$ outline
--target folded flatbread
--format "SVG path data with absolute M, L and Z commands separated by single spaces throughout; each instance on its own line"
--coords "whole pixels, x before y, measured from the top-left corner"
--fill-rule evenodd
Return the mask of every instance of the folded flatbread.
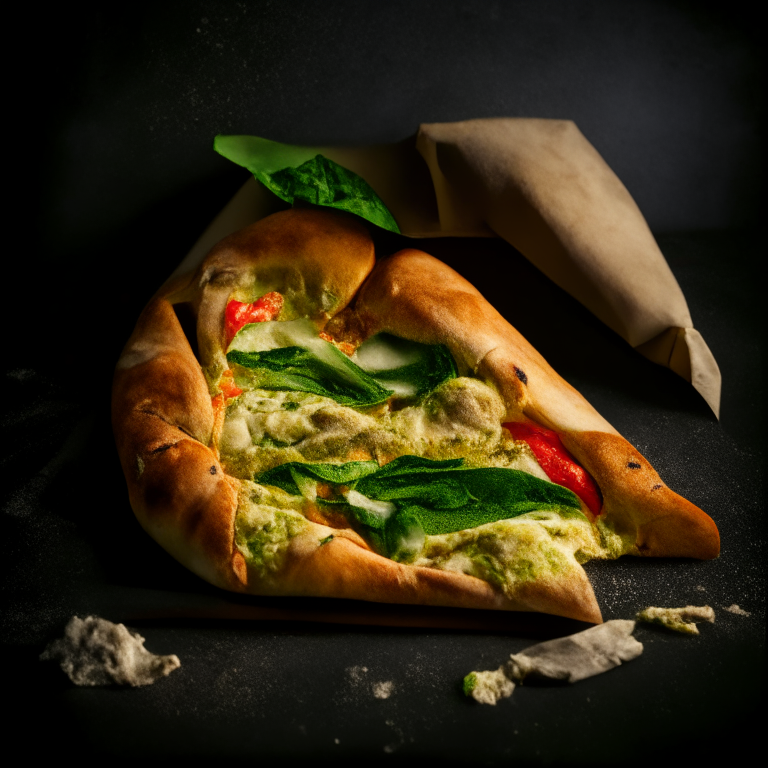
M 582 562 L 623 555 L 710 558 L 719 554 L 718 528 L 706 514 L 665 486 L 649 462 L 589 405 L 466 280 L 432 256 L 412 248 L 378 258 L 365 225 L 348 214 L 303 207 L 274 214 L 218 242 L 195 271 L 172 278 L 147 305 L 117 364 L 113 393 L 113 426 L 132 506 L 143 527 L 175 558 L 206 580 L 225 589 L 255 594 L 328 596 L 385 602 L 546 612 L 594 623 L 602 617 Z M 548 480 L 547 463 L 516 428 L 539 434 L 566 469 L 589 477 L 596 490 L 590 503 Z M 266 297 L 280 297 L 270 318 L 247 323 L 231 338 L 232 306 L 262 308 Z M 413 355 L 418 364 L 394 366 L 407 379 L 404 391 L 374 352 L 383 344 L 385 353 Z M 451 359 L 454 373 L 434 377 L 428 365 Z M 350 385 L 348 370 L 363 371 Z

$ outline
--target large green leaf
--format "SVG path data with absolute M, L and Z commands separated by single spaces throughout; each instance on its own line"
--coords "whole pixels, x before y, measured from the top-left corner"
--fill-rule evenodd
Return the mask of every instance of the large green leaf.
M 292 204 L 299 200 L 321 206 L 331 207 L 357 215 L 382 228 L 396 233 L 400 231 L 395 219 L 373 189 L 363 178 L 311 149 L 281 144 L 258 137 L 218 135 L 214 140 L 214 149 L 224 157 L 247 169 L 263 184 L 278 197 Z
M 374 380 L 359 369 L 352 372 L 362 374 L 352 378 L 343 374 L 347 373 L 317 357 L 311 352 L 300 347 L 289 347 L 269 351 L 254 353 L 231 350 L 227 355 L 228 362 L 250 369 L 249 383 L 256 388 L 281 391 L 301 391 L 327 397 L 345 406 L 362 408 L 384 403 L 393 392 L 382 387 Z M 338 352 L 339 357 L 354 366 L 342 353 Z
M 300 485 L 296 481 L 297 475 L 302 475 L 308 479 L 319 480 L 341 485 L 351 485 L 363 477 L 379 470 L 378 464 L 374 461 L 358 461 L 339 464 L 326 463 L 308 464 L 297 462 L 289 462 L 270 469 L 258 476 L 257 481 L 263 485 L 269 485 L 278 487 L 293 495 L 301 495 Z
M 249 384 L 254 387 L 271 390 L 303 391 L 327 397 L 349 407 L 366 407 L 385 402 L 394 392 L 382 386 L 332 344 L 320 338 L 313 324 L 305 318 L 291 321 L 269 321 L 245 325 L 233 339 L 227 353 L 228 361 L 246 370 Z
M 538 510 L 552 510 L 565 517 L 583 516 L 579 499 L 568 489 L 517 470 L 502 468 L 464 468 L 462 459 L 435 461 L 416 456 L 402 456 L 380 468 L 373 462 L 350 462 L 342 465 L 293 463 L 278 467 L 257 477 L 257 482 L 278 487 L 297 495 L 301 492 L 302 478 L 324 481 L 346 486 L 346 510 L 350 520 L 379 552 L 394 559 L 409 560 L 417 556 L 426 535 L 438 535 L 472 528 Z
M 443 345 L 429 345 L 403 339 L 387 333 L 379 333 L 364 342 L 358 349 L 353 358 L 357 364 L 383 386 L 394 391 L 398 395 L 404 397 L 420 397 L 432 391 L 446 380 L 456 378 L 458 371 L 456 364 L 448 348 Z

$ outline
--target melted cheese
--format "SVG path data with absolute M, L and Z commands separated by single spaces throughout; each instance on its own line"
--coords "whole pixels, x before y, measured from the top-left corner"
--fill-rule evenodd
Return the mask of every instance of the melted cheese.
M 501 467 L 522 470 L 544 480 L 549 480 L 525 443 L 512 441 L 500 426 L 506 413 L 502 399 L 492 387 L 474 378 L 460 377 L 446 381 L 417 404 L 391 412 L 383 405 L 364 412 L 340 405 L 327 398 L 306 393 L 257 390 L 246 391 L 228 408 L 220 443 L 221 458 L 227 472 L 246 481 L 275 466 L 288 462 L 342 462 L 375 459 L 382 465 L 401 455 L 418 455 L 434 459 L 463 458 L 468 466 Z M 615 557 L 627 550 L 625 544 L 613 531 L 596 529 L 584 519 L 566 518 L 554 512 L 532 512 L 521 516 L 446 535 L 427 536 L 419 557 L 414 564 L 468 574 L 490 582 L 510 596 L 524 583 L 546 574 L 580 569 L 580 564 L 595 557 Z M 239 508 L 237 520 L 237 547 L 264 578 L 278 569 L 291 539 L 302 528 L 301 500 L 248 482 L 250 496 Z M 409 362 L 409 349 L 369 346 L 361 363 L 380 369 L 396 368 Z M 352 491 L 346 498 L 352 504 L 383 515 L 391 514 L 394 505 L 367 499 Z

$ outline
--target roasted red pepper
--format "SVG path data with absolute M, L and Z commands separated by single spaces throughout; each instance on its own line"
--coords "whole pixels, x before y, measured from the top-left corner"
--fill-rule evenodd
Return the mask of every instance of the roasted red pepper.
M 502 425 L 511 432 L 513 438 L 528 444 L 542 469 L 552 482 L 563 486 L 574 492 L 595 516 L 600 514 L 602 505 L 602 496 L 596 483 L 586 470 L 579 464 L 565 447 L 556 432 L 533 424 L 510 422 Z
M 266 294 L 253 303 L 248 304 L 233 300 L 228 303 L 225 312 L 225 324 L 227 343 L 231 341 L 239 330 L 246 324 L 274 320 L 279 314 L 283 305 L 283 296 L 275 291 Z

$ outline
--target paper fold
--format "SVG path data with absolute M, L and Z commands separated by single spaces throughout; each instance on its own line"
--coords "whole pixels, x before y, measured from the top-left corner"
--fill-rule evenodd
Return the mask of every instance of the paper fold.
M 466 219 L 451 218 L 453 210 L 470 211 L 529 259 L 532 263 L 654 363 L 665 365 L 691 383 L 719 416 L 721 378 L 717 363 L 700 334 L 695 330 L 685 298 L 636 203 L 622 183 L 572 121 L 559 120 L 503 118 L 421 126 L 416 144 L 431 172 L 436 191 L 448 184 L 454 193 L 450 206 L 440 208 L 443 230 L 464 229 Z
M 422 125 L 417 135 L 396 144 L 357 148 L 321 147 L 303 148 L 307 152 L 318 152 L 365 178 L 392 213 L 406 237 L 471 236 L 503 238 L 647 358 L 674 371 L 692 384 L 718 416 L 722 375 L 703 337 L 694 328 L 686 300 L 637 205 L 623 184 L 572 121 L 563 120 L 500 118 Z M 237 194 L 196 243 L 175 274 L 192 269 L 216 241 L 274 211 L 278 200 L 252 178 Z

